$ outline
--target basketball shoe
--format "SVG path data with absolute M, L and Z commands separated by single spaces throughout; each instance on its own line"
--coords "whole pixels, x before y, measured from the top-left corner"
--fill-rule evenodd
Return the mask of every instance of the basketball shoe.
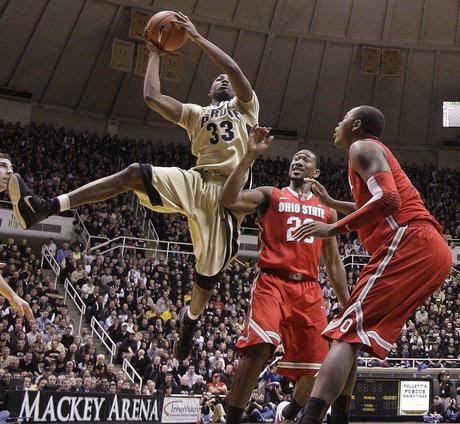
M 179 338 L 176 342 L 174 346 L 174 354 L 175 358 L 181 361 L 185 359 L 189 356 L 193 346 L 193 337 L 195 328 L 199 319 L 195 320 L 190 319 L 187 313 L 190 306 L 184 305 L 181 310 L 179 314 L 180 329 L 179 330 Z
M 53 203 L 53 199 L 40 197 L 34 194 L 27 186 L 19 174 L 13 174 L 10 178 L 8 185 L 8 190 L 11 201 L 13 205 L 13 209 L 16 220 L 24 229 L 27 229 L 51 215 L 60 211 L 59 210 L 58 201 Z M 57 209 L 53 207 L 55 203 L 56 203 Z

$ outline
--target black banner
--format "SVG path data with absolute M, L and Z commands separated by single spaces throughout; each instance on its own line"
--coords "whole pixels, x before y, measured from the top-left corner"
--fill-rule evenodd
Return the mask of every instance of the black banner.
M 161 424 L 163 398 L 158 396 L 139 396 L 128 394 L 121 394 L 113 395 L 97 393 L 87 393 L 40 391 L 8 391 L 6 407 L 10 412 L 12 417 L 20 418 L 27 422 L 33 423 L 40 422 L 67 422 L 71 423 L 82 422 L 119 422 Z

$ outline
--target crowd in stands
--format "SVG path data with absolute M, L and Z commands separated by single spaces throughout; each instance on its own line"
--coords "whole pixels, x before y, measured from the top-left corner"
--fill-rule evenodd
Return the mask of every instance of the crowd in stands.
M 5 387 L 20 387 L 32 390 L 57 390 L 153 393 L 187 393 L 204 394 L 203 410 L 218 410 L 219 398 L 226 395 L 231 388 L 234 371 L 239 361 L 234 345 L 242 331 L 256 265 L 252 260 L 235 262 L 223 273 L 195 332 L 195 342 L 191 358 L 180 363 L 173 356 L 172 347 L 178 336 L 178 311 L 190 299 L 194 281 L 194 257 L 180 253 L 185 250 L 180 243 L 191 241 L 184 216 L 152 214 L 151 218 L 161 240 L 171 241 L 174 252 L 168 256 L 147 257 L 142 250 L 114 251 L 102 255 L 96 250 L 85 252 L 82 238 L 57 246 L 51 239 L 48 245 L 62 268 L 61 278 L 68 278 L 86 303 L 88 320 L 94 316 L 117 344 L 116 365 L 126 357 L 144 380 L 142 391 L 102 355 L 97 355 L 91 338 L 86 331 L 77 334 L 61 297 L 54 288 L 54 282 L 43 276 L 38 259 L 24 240 L 19 245 L 9 239 L 0 250 L 0 261 L 9 264 L 2 274 L 13 288 L 32 304 L 37 323 L 31 326 L 19 317 L 0 296 L 0 398 Z M 122 140 L 45 126 L 4 124 L 0 120 L 0 150 L 11 154 L 15 168 L 36 192 L 50 196 L 76 188 L 84 183 L 117 171 L 120 157 L 125 164 L 137 161 L 150 162 L 162 166 L 175 165 L 187 168 L 193 166 L 194 159 L 184 147 L 146 141 Z M 438 358 L 460 358 L 460 275 L 453 273 L 440 289 L 413 314 L 390 354 L 390 358 L 419 358 L 418 367 L 450 367 L 453 363 Z M 418 168 L 410 166 L 405 168 L 421 193 L 429 208 L 444 225 L 447 238 L 460 238 L 460 212 L 459 173 L 430 167 Z M 133 214 L 129 194 L 110 201 L 80 208 L 79 215 L 90 235 L 112 238 L 122 235 L 142 237 L 141 223 Z M 274 366 L 268 368 L 258 390 L 253 395 L 246 411 L 249 419 L 264 420 L 274 411 L 272 406 L 292 393 L 292 382 L 279 376 Z M 320 159 L 321 181 L 335 198 L 346 199 L 350 197 L 345 163 Z M 255 185 L 286 185 L 289 161 L 278 159 L 258 159 L 253 166 Z M 321 267 L 318 278 L 326 300 L 329 317 L 338 312 L 339 305 L 328 281 L 325 269 Z M 367 253 L 353 234 L 340 238 L 339 250 L 342 256 Z M 350 289 L 359 275 L 360 265 L 348 265 L 346 270 Z M 385 366 L 409 366 L 403 360 L 378 363 Z M 243 225 L 254 227 L 256 218 L 252 215 Z

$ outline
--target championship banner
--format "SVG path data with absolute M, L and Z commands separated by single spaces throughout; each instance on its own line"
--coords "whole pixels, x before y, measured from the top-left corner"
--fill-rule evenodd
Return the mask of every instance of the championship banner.
M 169 397 L 165 397 L 163 404 L 162 423 L 196 423 L 199 416 L 201 407 L 200 404 L 201 397 L 179 396 L 173 396 Z
M 163 399 L 157 396 L 140 396 L 124 394 L 111 395 L 107 394 L 42 391 L 7 391 L 7 404 L 12 417 L 20 418 L 24 422 L 46 422 L 50 423 L 63 422 L 71 423 L 84 422 L 106 422 L 143 423 L 160 424 Z

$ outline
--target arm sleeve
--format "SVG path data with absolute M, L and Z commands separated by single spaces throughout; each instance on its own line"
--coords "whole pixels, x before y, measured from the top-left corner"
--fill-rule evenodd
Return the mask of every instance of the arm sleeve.
M 369 190 L 373 197 L 365 204 L 360 208 L 351 214 L 337 222 L 340 233 L 344 233 L 356 230 L 361 227 L 369 225 L 379 221 L 393 214 L 399 210 L 401 205 L 401 199 L 394 180 L 392 173 L 387 171 L 383 171 L 375 174 L 368 179 L 367 184 Z
M 203 109 L 201 106 L 194 104 L 187 103 L 182 105 L 182 111 L 180 119 L 177 124 L 187 130 L 188 135 L 191 140 L 193 139 L 193 135 L 196 133 L 197 129 L 200 125 L 200 117 Z

